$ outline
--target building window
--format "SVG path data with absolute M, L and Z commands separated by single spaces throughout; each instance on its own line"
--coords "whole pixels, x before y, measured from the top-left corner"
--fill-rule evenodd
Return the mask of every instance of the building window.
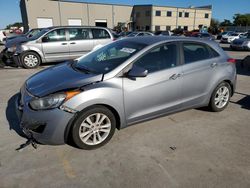
M 161 11 L 156 11 L 155 16 L 161 16 Z
M 169 31 L 171 30 L 171 26 L 166 26 L 166 30 Z
M 137 18 L 140 17 L 140 12 L 136 12 L 136 16 Z
M 180 26 L 178 26 L 179 31 L 182 27 Z
M 172 12 L 171 11 L 167 11 L 167 17 L 172 17 Z
M 205 18 L 209 18 L 209 14 L 207 12 L 205 15 Z
M 137 32 L 140 28 L 140 26 L 136 26 L 136 27 Z
M 155 31 L 160 31 L 160 26 L 155 26 Z
M 150 29 L 150 26 L 146 26 L 145 29 L 147 31 L 151 30 Z
M 145 16 L 149 17 L 150 15 L 151 17 L 151 10 L 150 12 L 149 10 L 145 12 Z
M 185 12 L 185 17 L 189 17 L 189 13 L 187 12 Z
M 184 26 L 184 31 L 188 31 L 188 26 Z
M 182 12 L 179 12 L 179 17 L 182 17 Z

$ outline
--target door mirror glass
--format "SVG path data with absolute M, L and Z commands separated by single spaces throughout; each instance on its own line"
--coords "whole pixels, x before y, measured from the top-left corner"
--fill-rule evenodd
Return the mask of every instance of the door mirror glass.
M 144 69 L 145 68 L 139 67 L 134 65 L 130 71 L 128 72 L 127 76 L 130 77 L 146 77 L 148 73 L 148 70 Z

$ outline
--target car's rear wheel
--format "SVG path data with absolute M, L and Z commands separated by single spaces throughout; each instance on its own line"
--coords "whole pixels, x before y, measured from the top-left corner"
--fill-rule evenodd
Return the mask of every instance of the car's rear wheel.
M 231 86 L 226 82 L 222 82 L 216 87 L 211 97 L 210 102 L 210 107 L 212 111 L 217 112 L 222 111 L 226 108 L 229 103 L 231 95 Z
M 24 68 L 29 69 L 37 68 L 40 64 L 41 63 L 41 59 L 39 55 L 37 53 L 33 52 L 25 52 L 25 53 L 21 55 L 21 63 Z
M 93 108 L 87 110 L 81 113 L 75 122 L 72 129 L 72 135 L 74 143 L 80 148 L 83 149 L 89 150 L 98 148 L 106 144 L 112 137 L 115 131 L 116 125 L 116 120 L 114 115 L 108 108 L 101 106 L 93 106 Z

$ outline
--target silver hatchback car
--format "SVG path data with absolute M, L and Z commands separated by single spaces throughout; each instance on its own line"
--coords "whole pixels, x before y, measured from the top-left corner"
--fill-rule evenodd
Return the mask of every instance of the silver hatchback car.
M 25 133 L 40 143 L 54 145 L 67 143 L 68 139 L 72 138 L 75 144 L 81 149 L 94 149 L 104 145 L 110 140 L 116 129 L 121 129 L 130 125 L 178 111 L 205 106 L 210 106 L 211 110 L 216 112 L 224 110 L 234 92 L 236 83 L 236 75 L 235 60 L 230 58 L 215 42 L 211 41 L 192 38 L 160 37 L 139 37 L 120 40 L 103 47 L 77 60 L 54 66 L 39 72 L 27 80 L 21 89 L 20 96 L 16 103 L 20 120 L 20 124 Z

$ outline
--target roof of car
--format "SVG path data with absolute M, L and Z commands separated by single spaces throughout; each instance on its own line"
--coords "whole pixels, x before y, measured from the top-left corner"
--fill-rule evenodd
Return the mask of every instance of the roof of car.
M 171 41 L 185 41 L 196 42 L 211 43 L 215 43 L 212 41 L 199 39 L 199 38 L 192 37 L 188 37 L 172 36 L 145 36 L 141 37 L 137 37 L 129 38 L 129 37 L 122 40 L 126 40 L 141 43 L 148 45 L 153 45 L 153 44 L 166 41 L 166 42 Z
M 64 28 L 98 28 L 110 30 L 110 29 L 105 27 L 91 26 L 50 26 L 52 27 L 44 28 L 45 29 L 49 29 Z

